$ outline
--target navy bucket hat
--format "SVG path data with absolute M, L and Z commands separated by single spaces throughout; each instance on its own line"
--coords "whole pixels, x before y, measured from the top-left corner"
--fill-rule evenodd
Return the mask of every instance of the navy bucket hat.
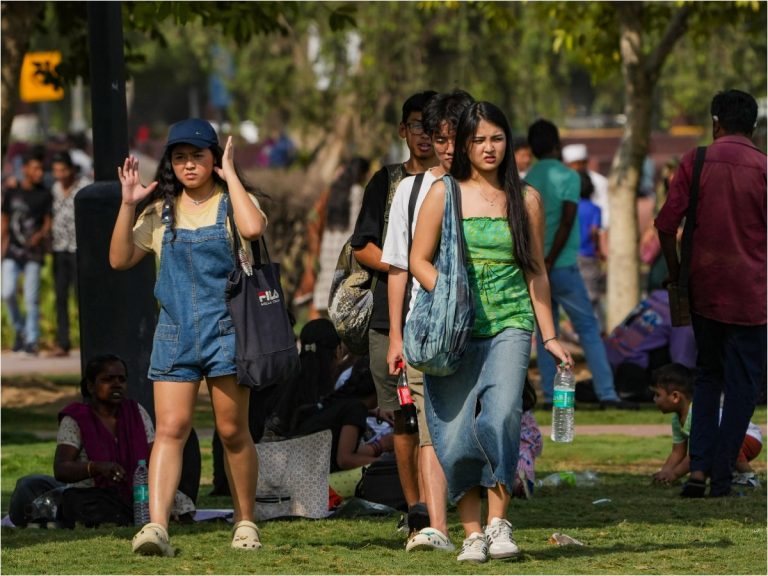
M 192 118 L 175 123 L 171 126 L 166 144 L 166 149 L 174 145 L 183 143 L 192 145 L 201 148 L 209 148 L 219 144 L 216 132 L 210 123 L 201 119 Z

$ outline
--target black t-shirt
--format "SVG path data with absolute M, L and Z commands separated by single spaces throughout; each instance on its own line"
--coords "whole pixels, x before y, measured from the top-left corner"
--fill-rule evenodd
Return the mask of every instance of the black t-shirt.
M 36 246 L 31 248 L 27 246 L 28 239 L 42 228 L 46 216 L 52 216 L 53 197 L 49 189 L 41 185 L 37 185 L 28 190 L 19 187 L 6 190 L 3 195 L 1 214 L 9 216 L 9 245 L 6 257 L 22 262 L 28 260 L 42 262 L 46 251 L 46 242 L 42 241 Z
M 355 398 L 348 398 L 344 399 L 328 399 L 322 403 L 322 409 L 318 409 L 298 424 L 291 434 L 293 436 L 309 435 L 327 429 L 332 430 L 331 472 L 340 471 L 337 461 L 337 455 L 340 433 L 343 426 L 348 425 L 356 426 L 359 430 L 358 441 L 363 435 L 367 426 L 366 422 L 368 411 L 363 402 Z
M 373 175 L 366 188 L 364 194 L 360 211 L 351 240 L 351 247 L 358 249 L 363 248 L 369 241 L 379 247 L 383 248 L 383 234 L 386 215 L 386 205 L 390 184 L 387 168 L 383 167 Z M 374 292 L 373 307 L 369 328 L 389 332 L 389 324 L 387 288 L 388 284 L 388 273 L 378 273 L 378 281 Z M 411 175 L 404 172 L 405 177 Z M 398 186 L 399 181 L 393 184 Z

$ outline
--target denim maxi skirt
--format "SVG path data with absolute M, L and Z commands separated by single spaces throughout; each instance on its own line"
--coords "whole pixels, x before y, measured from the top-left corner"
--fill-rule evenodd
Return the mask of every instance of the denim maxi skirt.
M 508 327 L 496 336 L 488 338 L 472 338 L 456 372 L 447 376 L 425 375 L 425 404 L 428 426 L 436 453 L 445 473 L 450 501 L 455 504 L 467 491 L 476 486 L 491 488 L 500 483 L 510 491 L 515 477 L 519 453 L 520 429 L 522 410 L 522 392 L 529 362 L 532 332 Z

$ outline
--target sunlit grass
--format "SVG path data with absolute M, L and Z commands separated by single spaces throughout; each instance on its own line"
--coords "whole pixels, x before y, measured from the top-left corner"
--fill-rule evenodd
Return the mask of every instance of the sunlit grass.
M 61 530 L 2 529 L 2 569 L 7 574 L 294 574 L 639 574 L 741 574 L 764 573 L 766 562 L 766 497 L 764 489 L 740 497 L 694 501 L 679 499 L 679 486 L 663 488 L 650 485 L 650 474 L 661 465 L 671 444 L 669 436 L 637 437 L 614 435 L 578 436 L 572 444 L 556 444 L 545 438 L 544 452 L 536 464 L 539 479 L 557 470 L 594 470 L 600 481 L 591 487 L 537 488 L 531 501 L 513 500 L 509 514 L 523 556 L 515 563 L 492 561 L 482 565 L 457 564 L 454 554 L 427 553 L 407 554 L 403 551 L 404 535 L 395 531 L 397 517 L 261 523 L 263 550 L 255 554 L 229 550 L 230 528 L 223 521 L 171 527 L 172 542 L 180 553 L 173 559 L 134 558 L 129 549 L 134 528 L 112 528 Z M 2 443 L 2 509 L 4 514 L 16 478 L 27 473 L 50 471 L 54 440 L 24 444 Z M 231 499 L 209 496 L 212 470 L 209 438 L 200 438 L 203 461 L 199 508 L 231 508 Z M 584 542 L 584 547 L 557 547 L 548 543 L 549 536 L 557 530 Z M 463 534 L 455 509 L 449 509 L 449 532 L 454 543 L 460 544 Z M 765 484 L 766 460 L 763 453 L 754 464 Z

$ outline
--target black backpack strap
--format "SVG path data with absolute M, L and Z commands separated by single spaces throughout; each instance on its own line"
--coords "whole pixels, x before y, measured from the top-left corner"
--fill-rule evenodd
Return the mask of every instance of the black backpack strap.
M 681 243 L 681 258 L 678 282 L 678 287 L 682 294 L 687 292 L 691 258 L 692 254 L 692 239 L 695 223 L 701 173 L 705 159 L 707 147 L 698 147 L 696 153 L 693 170 L 689 202 Z
M 410 251 L 413 237 L 412 230 L 413 221 L 415 213 L 415 208 L 422 183 L 424 178 L 424 173 L 420 173 L 415 178 L 410 194 L 408 208 L 408 252 L 410 255 Z
M 385 205 L 384 218 L 384 224 L 381 239 L 381 248 L 383 249 L 384 242 L 387 234 L 389 219 L 389 213 L 396 190 L 400 182 L 407 174 L 403 163 L 384 166 L 386 167 L 388 179 L 388 192 Z M 373 271 L 373 277 L 371 285 L 371 294 L 375 293 L 380 271 Z
M 410 193 L 408 207 L 408 258 L 410 255 L 413 237 L 412 227 L 415 214 L 415 208 L 425 173 L 419 173 L 415 178 Z M 403 324 L 409 308 L 413 282 L 413 276 L 410 271 L 410 264 L 409 264 L 404 302 L 403 307 Z

